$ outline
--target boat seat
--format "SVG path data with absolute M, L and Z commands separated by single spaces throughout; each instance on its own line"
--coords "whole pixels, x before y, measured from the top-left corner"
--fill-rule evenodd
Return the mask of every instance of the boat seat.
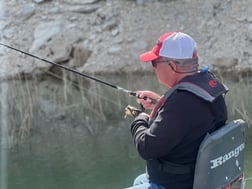
M 242 119 L 238 119 L 230 122 L 212 133 L 207 135 L 202 142 L 200 146 L 196 162 L 193 189 L 241 189 L 245 188 L 244 175 L 243 176 L 244 164 L 244 159 L 245 137 L 245 123 Z

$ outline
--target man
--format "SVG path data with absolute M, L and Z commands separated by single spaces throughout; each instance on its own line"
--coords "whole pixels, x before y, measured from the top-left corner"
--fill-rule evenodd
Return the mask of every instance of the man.
M 198 59 L 195 41 L 187 34 L 180 32 L 170 32 L 161 36 L 151 51 L 145 53 L 140 56 L 140 60 L 144 62 L 151 62 L 159 83 L 167 87 L 168 91 L 162 96 L 150 91 L 138 91 L 138 102 L 142 104 L 145 109 L 152 109 L 150 116 L 143 112 L 137 114 L 133 114 L 135 118 L 131 125 L 131 131 L 134 143 L 139 154 L 146 162 L 146 174 L 140 175 L 135 181 L 131 189 L 193 189 L 193 184 L 195 163 L 199 146 L 206 134 L 212 132 L 225 124 L 227 117 L 227 113 L 224 96 L 228 89 L 206 70 L 198 71 Z M 157 100 L 156 104 L 152 103 Z

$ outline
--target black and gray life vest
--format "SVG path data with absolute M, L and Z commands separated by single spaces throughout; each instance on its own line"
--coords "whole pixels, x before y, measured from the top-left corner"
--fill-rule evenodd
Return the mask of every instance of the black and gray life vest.
M 187 91 L 192 93 L 201 98 L 211 103 L 221 95 L 225 95 L 228 91 L 228 88 L 218 80 L 209 73 L 205 72 L 206 73 L 200 73 L 196 75 L 190 76 L 185 78 L 179 83 L 165 93 L 162 100 L 163 102 L 158 105 L 156 105 L 160 107 L 156 107 L 156 112 L 154 112 L 153 116 L 150 120 L 149 124 L 152 124 L 158 114 L 158 112 L 163 106 L 166 100 L 170 97 L 175 93 L 181 90 Z M 181 165 L 174 163 L 166 161 L 162 161 L 162 165 L 160 164 L 160 160 L 157 160 L 153 159 L 151 164 L 156 164 L 157 167 L 162 167 L 163 171 L 168 171 L 169 173 L 180 174 L 187 174 L 191 172 L 192 170 L 192 166 L 188 165 L 190 166 Z

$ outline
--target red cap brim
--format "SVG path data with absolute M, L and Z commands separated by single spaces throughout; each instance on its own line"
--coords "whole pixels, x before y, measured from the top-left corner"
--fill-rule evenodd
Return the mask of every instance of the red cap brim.
M 154 60 L 158 58 L 159 56 L 154 53 L 152 52 L 154 51 L 149 51 L 140 55 L 140 60 L 143 62 L 149 62 Z

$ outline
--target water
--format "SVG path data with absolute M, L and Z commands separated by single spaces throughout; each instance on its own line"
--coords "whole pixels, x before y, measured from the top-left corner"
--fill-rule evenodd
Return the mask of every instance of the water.
M 1 114 L 0 115 L 1 123 L 0 121 L 1 126 L 0 131 L 1 140 L 0 147 L 0 189 L 7 189 L 7 176 L 8 172 L 7 165 L 8 159 L 7 161 L 8 155 L 8 123 L 6 118 L 9 116 L 7 115 L 8 109 L 7 102 L 8 89 L 8 85 L 6 82 L 2 82 L 0 86 L 2 91 L 0 101 Z
M 144 163 L 139 157 L 133 146 L 129 130 L 130 119 L 124 119 L 124 107 L 129 104 L 136 105 L 135 98 L 108 87 L 84 80 L 76 79 L 74 84 L 65 79 L 64 85 L 58 80 L 48 80 L 36 77 L 23 81 L 19 79 L 8 83 L 8 91 L 7 100 L 0 101 L 9 103 L 6 114 L 9 131 L 10 141 L 7 148 L 1 147 L 1 157 L 3 149 L 5 160 L 1 162 L 1 173 L 6 175 L 0 177 L 5 181 L 1 189 L 45 189 L 70 189 L 81 189 L 85 188 L 104 189 L 117 189 L 126 187 L 131 185 L 134 178 L 144 171 Z M 251 93 L 252 85 L 248 79 L 241 82 L 231 81 L 229 85 L 230 89 L 227 99 L 229 106 L 230 120 L 241 118 L 251 123 L 250 119 L 252 103 L 249 99 Z M 156 79 L 151 75 L 138 76 L 130 75 L 125 76 L 121 75 L 109 76 L 98 76 L 98 77 L 112 83 L 131 90 L 151 89 L 162 93 L 165 89 L 156 85 Z M 252 176 L 252 129 L 247 127 L 246 134 L 245 175 L 248 178 Z M 247 189 L 252 188 L 252 180 L 247 180 Z M 4 90 L 2 86 L 1 93 L 2 98 Z M 2 116 L 4 111 L 0 110 Z M 3 134 L 0 139 L 3 141 Z

